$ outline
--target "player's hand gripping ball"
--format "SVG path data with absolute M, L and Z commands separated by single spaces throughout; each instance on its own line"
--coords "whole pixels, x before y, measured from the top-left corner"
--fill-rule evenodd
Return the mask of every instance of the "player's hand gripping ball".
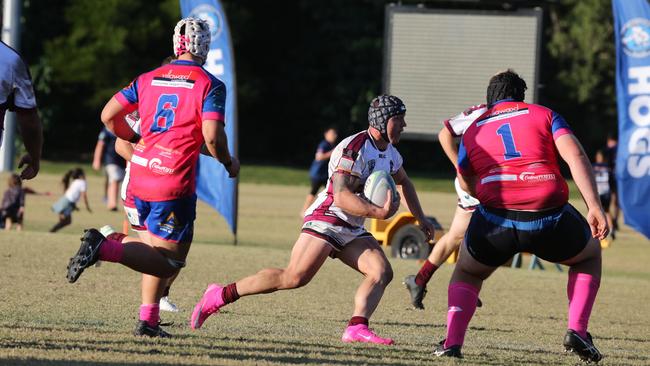
M 381 207 L 385 206 L 388 196 L 387 192 L 390 191 L 392 195 L 390 195 L 392 203 L 398 204 L 400 200 L 400 196 L 395 183 L 391 176 L 385 171 L 374 171 L 367 179 L 365 183 L 363 193 L 366 199 L 375 205 Z

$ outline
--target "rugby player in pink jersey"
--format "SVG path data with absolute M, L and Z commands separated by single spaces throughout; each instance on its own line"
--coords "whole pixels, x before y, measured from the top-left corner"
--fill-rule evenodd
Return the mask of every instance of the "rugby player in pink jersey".
M 147 275 L 143 280 L 139 322 L 133 334 L 154 337 L 170 337 L 159 325 L 159 301 L 169 278 L 185 265 L 185 260 L 192 241 L 196 203 L 195 186 L 196 167 L 201 147 L 204 143 L 211 154 L 223 164 L 231 177 L 235 177 L 239 170 L 238 160 L 229 154 L 224 124 L 224 113 L 226 94 L 225 85 L 201 67 L 209 52 L 210 32 L 207 22 L 193 18 L 185 18 L 178 22 L 174 31 L 174 53 L 179 58 L 169 64 L 138 76 L 131 84 L 116 94 L 102 110 L 102 122 L 120 138 L 136 144 L 131 161 L 131 188 L 133 192 L 140 225 L 146 229 L 146 241 L 125 241 L 122 233 L 106 239 L 98 230 L 90 229 L 84 233 L 79 250 L 69 261 L 67 277 L 69 282 L 75 282 L 84 270 L 99 260 L 119 263 Z M 124 115 L 139 110 L 141 121 L 141 135 L 134 132 L 124 119 Z
M 377 307 L 385 289 L 394 276 L 391 266 L 378 242 L 363 228 L 366 217 L 384 219 L 393 215 L 400 204 L 388 198 L 383 208 L 372 204 L 360 195 L 366 180 L 373 171 L 385 171 L 392 175 L 402 194 L 409 209 L 421 224 L 422 229 L 430 240 L 435 230 L 423 213 L 414 187 L 402 166 L 402 158 L 393 145 L 399 142 L 402 131 L 406 124 L 404 118 L 406 107 L 400 99 L 394 96 L 382 95 L 372 101 L 369 108 L 369 128 L 346 138 L 333 150 L 329 164 L 329 179 L 326 186 L 306 212 L 301 232 L 293 248 L 288 266 L 284 268 L 268 268 L 228 285 L 210 284 L 191 315 L 190 327 L 199 329 L 207 318 L 224 306 L 235 301 L 241 297 L 297 288 L 308 284 L 329 256 L 335 258 L 364 275 L 354 299 L 354 310 L 342 337 L 343 342 L 363 342 L 389 345 L 394 343 L 392 339 L 378 336 L 368 327 L 368 320 Z
M 461 350 L 468 325 L 475 311 L 477 299 L 482 283 L 498 267 L 520 252 L 532 253 L 545 260 L 569 266 L 567 293 L 569 302 L 567 331 L 563 342 L 566 349 L 576 353 L 584 361 L 599 362 L 603 357 L 593 344 L 587 325 L 599 286 L 601 274 L 601 250 L 599 241 L 606 237 L 609 230 L 604 212 L 601 206 L 589 160 L 564 119 L 557 113 L 542 106 L 523 102 L 526 84 L 515 72 L 508 70 L 492 77 L 487 88 L 488 110 L 466 130 L 459 149 L 458 176 L 462 188 L 476 197 L 481 203 L 471 218 L 457 264 L 453 273 L 448 290 L 447 336 L 433 351 L 438 356 L 462 357 Z M 560 172 L 559 157 L 566 162 L 588 209 L 587 220 L 568 203 L 568 186 Z

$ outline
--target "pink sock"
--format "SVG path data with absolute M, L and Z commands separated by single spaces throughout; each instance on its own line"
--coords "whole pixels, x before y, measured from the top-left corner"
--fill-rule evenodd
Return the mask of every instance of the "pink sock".
M 154 327 L 158 325 L 159 319 L 159 304 L 142 304 L 140 307 L 140 312 L 139 319 L 146 322 L 149 326 Z
M 105 261 L 118 263 L 121 261 L 123 252 L 123 244 L 117 241 L 109 239 L 105 239 L 101 245 L 99 251 L 99 256 L 100 260 Z
M 588 323 L 592 309 L 600 284 L 600 278 L 584 273 L 570 272 L 567 287 L 567 292 L 569 303 L 568 328 L 578 333 L 581 337 L 586 338 L 587 329 Z
M 449 285 L 448 290 L 448 302 L 447 331 L 446 340 L 444 346 L 446 348 L 456 345 L 462 346 L 464 340 L 464 336 L 470 321 L 475 311 L 479 292 L 479 289 L 470 284 L 462 282 L 457 282 Z

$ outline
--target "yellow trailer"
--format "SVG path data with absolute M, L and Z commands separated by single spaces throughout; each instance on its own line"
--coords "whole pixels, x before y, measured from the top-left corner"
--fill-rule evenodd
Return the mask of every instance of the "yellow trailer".
M 370 219 L 370 232 L 378 241 L 384 247 L 390 246 L 392 257 L 407 259 L 423 259 L 427 258 L 433 246 L 440 238 L 444 234 L 444 230 L 437 220 L 433 217 L 426 217 L 434 226 L 436 229 L 433 242 L 426 242 L 425 234 L 419 229 L 419 223 L 411 213 L 407 212 L 403 212 L 396 214 L 392 219 L 386 220 Z

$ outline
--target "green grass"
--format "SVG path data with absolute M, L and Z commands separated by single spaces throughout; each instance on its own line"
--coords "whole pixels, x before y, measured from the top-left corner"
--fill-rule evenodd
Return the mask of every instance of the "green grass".
M 68 258 L 77 250 L 79 233 L 85 227 L 109 224 L 120 226 L 122 215 L 101 208 L 101 177 L 90 176 L 89 194 L 95 213 L 75 212 L 71 226 L 54 235 L 44 232 L 56 220 L 49 207 L 59 196 L 28 196 L 25 233 L 0 232 L 0 345 L 0 365 L 202 365 L 321 365 L 415 365 L 430 364 L 453 365 L 576 365 L 577 357 L 563 354 L 561 344 L 566 325 L 566 275 L 547 265 L 547 271 L 501 268 L 487 281 L 480 295 L 485 305 L 478 310 L 467 335 L 463 362 L 432 357 L 432 345 L 443 338 L 446 315 L 446 288 L 453 266 L 445 265 L 436 274 L 430 284 L 424 312 L 409 310 L 407 294 L 399 282 L 405 275 L 415 273 L 419 267 L 417 262 L 391 259 L 395 276 L 370 324 L 379 334 L 394 337 L 397 346 L 345 345 L 338 340 L 352 310 L 353 295 L 361 276 L 335 260 L 328 260 L 313 282 L 301 289 L 241 299 L 208 320 L 202 330 L 195 332 L 187 327 L 190 311 L 209 282 L 230 282 L 265 267 L 284 267 L 301 224 L 297 213 L 303 201 L 306 187 L 246 183 L 241 185 L 239 246 L 233 246 L 225 223 L 204 204 L 199 204 L 195 240 L 187 264 L 170 295 L 183 311 L 177 314 L 163 313 L 163 320 L 176 323 L 167 329 L 176 336 L 171 340 L 138 339 L 130 335 L 136 321 L 139 303 L 139 276 L 127 268 L 109 263 L 88 270 L 74 286 L 66 283 L 64 276 Z M 650 275 L 648 242 L 625 226 L 613 246 L 604 252 L 604 276 L 589 328 L 605 357 L 605 365 L 650 365 Z M 455 206 L 454 194 L 424 191 L 420 196 L 427 213 L 436 216 L 447 228 Z M 57 191 L 59 175 L 44 173 L 28 185 L 40 191 Z M 584 205 L 575 200 L 575 206 L 584 211 Z

